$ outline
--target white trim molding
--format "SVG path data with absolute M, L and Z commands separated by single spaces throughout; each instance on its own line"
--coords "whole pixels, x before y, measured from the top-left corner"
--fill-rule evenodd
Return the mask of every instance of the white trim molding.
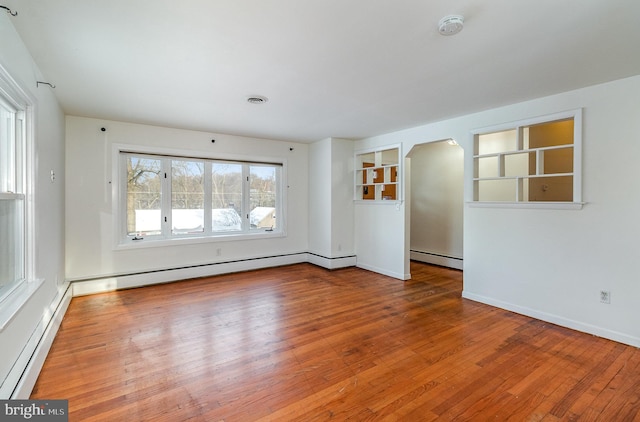
M 321 255 L 309 252 L 307 255 L 307 262 L 324 268 L 331 269 L 335 269 L 348 267 L 356 265 L 356 256 L 354 255 L 338 257 L 328 257 Z
M 60 286 L 56 296 L 45 315 L 51 315 L 51 318 L 43 318 L 33 331 L 27 343 L 0 388 L 0 397 L 8 397 L 12 399 L 28 399 L 36 382 L 47 355 L 54 340 L 72 297 L 68 282 Z
M 513 304 L 463 290 L 462 295 L 463 298 L 482 303 L 540 320 L 578 331 L 586 333 L 636 347 L 640 348 L 640 338 L 616 331 L 570 319 L 557 315 L 539 311 L 534 309 Z
M 136 273 L 99 276 L 89 279 L 72 280 L 73 297 L 80 296 L 150 285 L 159 284 L 195 278 L 206 277 L 231 273 L 307 262 L 307 256 L 306 252 L 283 255 L 251 258 L 224 262 L 205 264 L 180 268 L 161 269 Z

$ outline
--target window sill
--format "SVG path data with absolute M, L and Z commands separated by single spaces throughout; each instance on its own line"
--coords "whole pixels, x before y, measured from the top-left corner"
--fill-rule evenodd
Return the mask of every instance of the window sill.
M 465 203 L 470 207 L 475 208 L 497 208 L 520 209 L 541 209 L 564 210 L 581 210 L 585 204 L 584 202 L 484 202 L 474 201 Z
M 119 243 L 113 248 L 116 250 L 122 250 L 146 248 L 174 246 L 196 244 L 216 243 L 230 241 L 257 240 L 262 239 L 286 237 L 285 231 L 271 231 L 269 232 L 259 232 L 247 234 L 228 234 L 213 236 L 187 237 L 166 239 L 153 239 L 138 241 L 134 241 L 130 240 L 125 243 Z
M 18 286 L 0 302 L 0 333 L 6 328 L 19 312 L 29 299 L 44 283 L 44 279 L 35 279 L 37 280 L 23 282 Z

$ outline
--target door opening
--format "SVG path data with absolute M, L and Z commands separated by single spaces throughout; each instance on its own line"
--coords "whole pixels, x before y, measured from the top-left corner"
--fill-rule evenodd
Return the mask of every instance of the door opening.
M 463 222 L 464 200 L 464 149 L 457 144 L 448 139 L 439 141 L 420 144 L 413 147 L 406 157 L 411 160 L 408 168 L 410 172 L 406 189 L 408 197 L 409 213 L 407 220 L 410 225 L 407 259 L 459 269 L 463 269 Z

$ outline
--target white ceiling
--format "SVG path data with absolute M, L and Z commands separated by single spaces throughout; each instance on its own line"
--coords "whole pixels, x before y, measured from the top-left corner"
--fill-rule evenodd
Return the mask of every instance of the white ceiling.
M 616 79 L 640 74 L 640 0 L 181 0 L 0 0 L 20 14 L 10 18 L 54 91 L 66 114 L 224 133 L 303 142 L 311 142 L 330 137 L 362 138 Z M 462 33 L 448 38 L 437 33 L 438 20 L 447 14 L 463 14 L 466 22 Z M 264 95 L 270 100 L 262 105 L 248 104 L 247 96 Z

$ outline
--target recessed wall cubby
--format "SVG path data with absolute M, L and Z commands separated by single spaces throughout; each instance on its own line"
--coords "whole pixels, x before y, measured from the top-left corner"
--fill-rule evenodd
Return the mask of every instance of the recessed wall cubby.
M 511 127 L 475 132 L 474 137 L 473 203 L 543 204 L 547 203 L 562 204 L 581 204 L 581 110 L 575 110 L 516 123 Z
M 355 183 L 354 200 L 373 201 L 400 200 L 400 175 L 400 146 L 387 147 L 355 153 Z

